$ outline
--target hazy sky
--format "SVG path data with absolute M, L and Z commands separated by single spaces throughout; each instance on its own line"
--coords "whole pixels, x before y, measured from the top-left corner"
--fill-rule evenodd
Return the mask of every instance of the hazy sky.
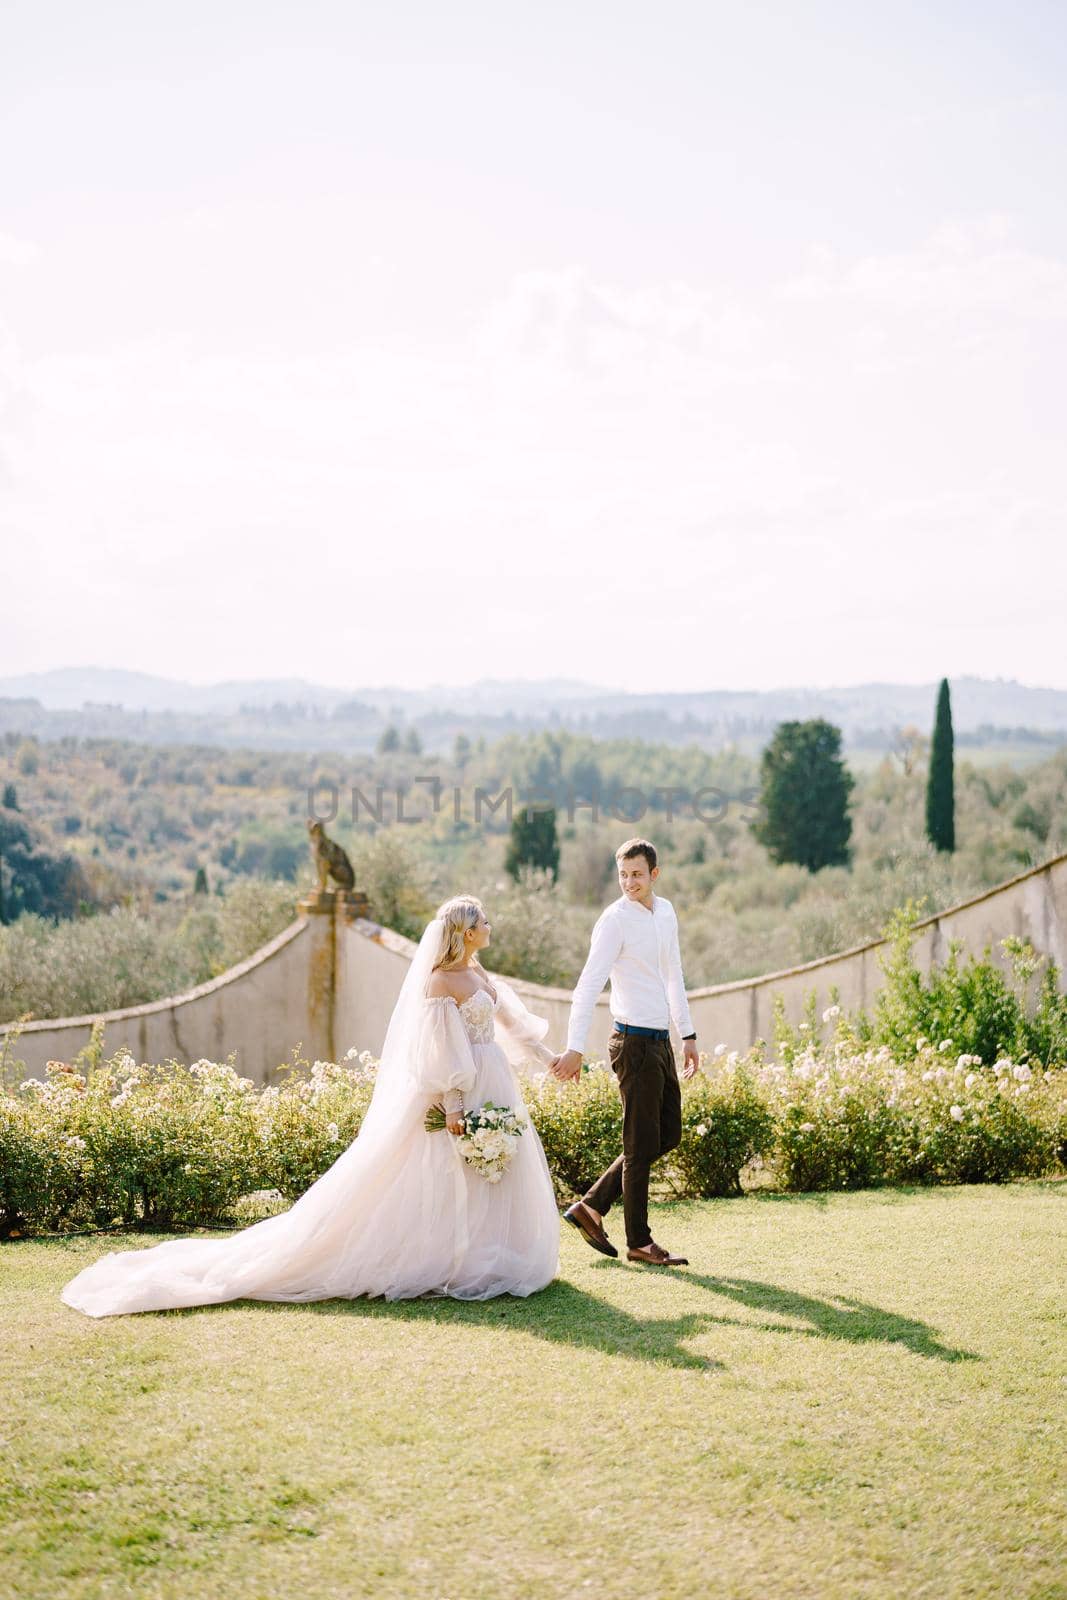
M 0 518 L 4 552 L 0 674 L 80 664 L 129 667 L 196 680 L 297 675 L 346 686 L 568 676 L 635 689 L 762 687 L 981 674 L 1067 687 L 1067 210 L 1064 203 L 1067 14 L 1059 3 L 692 3 L 268 3 L 3 0 L 0 16 Z

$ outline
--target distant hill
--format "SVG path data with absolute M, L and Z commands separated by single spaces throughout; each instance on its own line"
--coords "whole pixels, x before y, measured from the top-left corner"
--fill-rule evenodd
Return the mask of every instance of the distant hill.
M 34 734 L 45 739 L 76 735 L 266 749 L 371 750 L 388 723 L 416 729 L 426 751 L 449 750 L 457 734 L 490 739 L 548 729 L 570 729 L 598 738 L 632 738 L 694 744 L 710 750 L 733 746 L 752 753 L 766 743 L 779 721 L 823 716 L 843 729 L 846 747 L 878 751 L 892 746 L 897 730 L 911 725 L 928 734 L 932 723 L 937 684 L 872 683 L 824 688 L 795 687 L 769 690 L 712 689 L 660 694 L 635 694 L 572 680 L 521 681 L 485 680 L 462 686 L 339 688 L 291 678 L 195 684 L 150 674 L 89 667 L 60 669 L 0 679 L 0 732 Z M 1067 691 L 965 675 L 951 681 L 954 727 L 961 744 L 1056 746 L 1067 738 Z

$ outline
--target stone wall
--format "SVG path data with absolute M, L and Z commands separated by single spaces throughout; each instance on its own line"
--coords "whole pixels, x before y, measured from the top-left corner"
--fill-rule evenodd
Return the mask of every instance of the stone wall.
M 702 1049 L 713 1049 L 718 1042 L 743 1051 L 758 1037 L 771 1040 L 774 996 L 782 994 L 789 1019 L 801 1021 L 806 994 L 815 988 L 820 1009 L 830 1003 L 830 988 L 836 985 L 844 1009 L 868 1008 L 883 979 L 880 961 L 885 945 L 880 940 L 787 970 L 689 991 L 690 1010 Z M 1029 938 L 1037 950 L 1050 955 L 1063 974 L 1067 968 L 1067 857 L 1066 853 L 954 908 L 950 908 L 920 923 L 914 950 L 917 963 L 923 971 L 944 961 L 951 938 L 961 938 L 965 949 L 979 956 L 989 944 L 992 958 L 1007 969 L 1008 963 L 997 942 L 1011 933 Z M 366 921 L 356 921 L 338 933 L 343 946 L 343 999 L 338 1010 L 338 1037 L 343 1051 L 350 1045 L 379 1051 L 388 1017 L 415 948 L 412 942 Z M 531 1008 L 550 1020 L 549 1042 L 561 1050 L 565 1044 L 570 991 L 511 980 Z M 606 991 L 597 1002 L 586 1053 L 599 1058 L 605 1054 L 611 1022 Z
M 222 1061 L 234 1050 L 237 1070 L 263 1084 L 297 1043 L 309 1057 L 328 1058 L 332 1049 L 333 917 L 305 912 L 247 960 L 185 994 L 121 1010 L 0 1028 L 0 1053 L 6 1053 L 1 1080 L 9 1085 L 27 1076 L 43 1077 L 48 1060 L 71 1061 L 89 1041 L 94 1021 L 104 1023 L 104 1051 L 109 1055 L 126 1044 L 138 1061 L 159 1062 L 172 1059 L 188 1064 L 202 1057 Z
M 415 948 L 413 942 L 368 920 L 364 896 L 350 892 L 307 897 L 298 904 L 298 920 L 246 961 L 184 995 L 107 1014 L 26 1023 L 14 1039 L 15 1027 L 0 1028 L 0 1049 L 13 1058 L 2 1067 L 4 1082 L 42 1075 L 48 1059 L 70 1061 L 88 1041 L 93 1021 L 102 1020 L 107 1054 L 126 1044 L 140 1061 L 223 1059 L 235 1051 L 237 1069 L 262 1085 L 298 1046 L 307 1059 L 339 1059 L 350 1047 L 380 1051 L 388 1020 Z M 719 1042 L 742 1051 L 758 1037 L 771 1039 L 773 997 L 781 993 L 791 1020 L 801 1019 L 805 995 L 814 987 L 820 1008 L 828 1004 L 833 984 L 844 1008 L 869 1007 L 881 980 L 882 941 L 876 941 L 788 970 L 690 991 L 690 1005 L 702 1048 L 711 1049 Z M 980 955 L 989 944 L 993 959 L 1007 966 L 998 941 L 1011 933 L 1028 938 L 1064 972 L 1067 967 L 1067 858 L 1065 854 L 921 923 L 915 956 L 923 971 L 945 959 L 951 938 L 959 938 L 967 951 Z M 512 980 L 529 1007 L 550 1020 L 549 1042 L 563 1048 L 570 1000 L 569 991 Z M 602 1057 L 611 1025 L 606 992 L 597 1004 L 586 1051 Z

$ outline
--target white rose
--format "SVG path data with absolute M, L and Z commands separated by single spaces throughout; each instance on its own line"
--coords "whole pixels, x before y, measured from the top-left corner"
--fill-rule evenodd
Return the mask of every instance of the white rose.
M 963 1108 L 957 1104 L 953 1104 L 950 1108 L 950 1115 L 953 1120 L 957 1122 L 962 1121 L 964 1116 Z
M 706 1124 L 702 1123 L 696 1127 L 695 1131 L 698 1137 L 704 1138 L 708 1131 Z
M 1032 1076 L 1031 1068 L 1025 1063 L 1018 1063 L 1013 1068 L 1013 1075 L 1017 1082 L 1024 1083 L 1029 1082 Z

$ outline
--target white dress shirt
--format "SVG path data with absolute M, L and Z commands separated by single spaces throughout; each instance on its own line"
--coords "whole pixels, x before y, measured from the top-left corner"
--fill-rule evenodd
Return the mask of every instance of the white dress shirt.
M 605 908 L 593 928 L 589 955 L 574 991 L 567 1038 L 567 1050 L 583 1051 L 596 1000 L 609 976 L 611 981 L 610 1008 L 613 1020 L 639 1026 L 666 1029 L 672 1019 L 681 1035 L 693 1033 L 681 966 L 677 917 L 670 901 L 654 893 L 652 910 L 624 895 Z

